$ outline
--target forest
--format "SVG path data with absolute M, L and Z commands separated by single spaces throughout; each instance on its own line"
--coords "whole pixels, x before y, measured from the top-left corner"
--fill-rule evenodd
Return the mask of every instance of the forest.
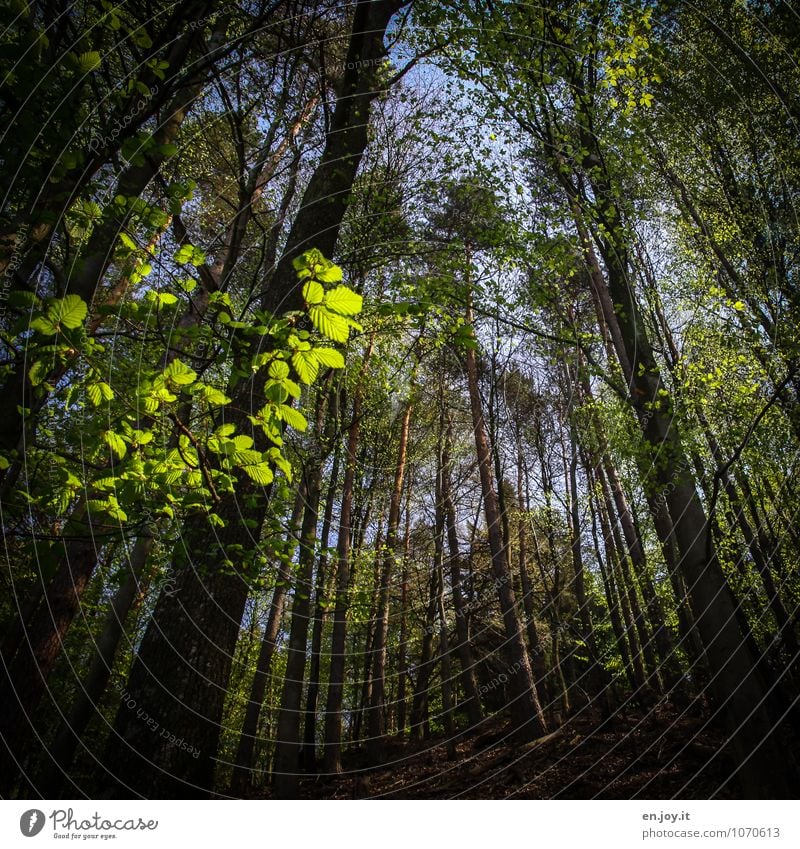
M 0 594 L 0 797 L 34 799 L 674 799 L 793 799 L 800 791 L 800 290 L 800 13 L 785 0 L 168 0 L 1 0 L 0 101 L 0 516 L 4 549 Z

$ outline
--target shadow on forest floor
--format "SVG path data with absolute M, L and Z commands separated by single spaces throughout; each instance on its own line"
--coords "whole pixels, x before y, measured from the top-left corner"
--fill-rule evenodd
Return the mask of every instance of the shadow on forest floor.
M 556 731 L 530 744 L 521 744 L 506 733 L 502 719 L 486 720 L 477 734 L 457 739 L 454 759 L 448 760 L 446 742 L 442 736 L 412 743 L 395 738 L 387 744 L 386 765 L 370 770 L 364 767 L 364 756 L 356 750 L 345 759 L 345 774 L 336 780 L 307 778 L 302 781 L 298 797 L 312 799 L 381 798 L 398 799 L 553 799 L 607 799 L 736 798 L 735 784 L 723 786 L 732 769 L 729 760 L 720 754 L 725 736 L 696 704 L 686 711 L 668 703 L 663 703 L 646 712 L 632 707 L 618 712 L 604 722 L 597 711 L 578 711 Z

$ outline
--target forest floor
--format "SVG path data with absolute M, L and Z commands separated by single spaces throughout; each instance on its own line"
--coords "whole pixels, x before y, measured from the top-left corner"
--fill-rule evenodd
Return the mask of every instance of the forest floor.
M 528 745 L 513 739 L 501 718 L 485 720 L 476 732 L 459 738 L 449 759 L 445 737 L 412 742 L 394 738 L 386 746 L 387 761 L 379 768 L 367 769 L 365 753 L 350 752 L 344 761 L 345 774 L 336 780 L 303 779 L 298 797 L 312 799 L 378 798 L 399 799 L 553 799 L 612 799 L 735 798 L 736 788 L 731 782 L 724 787 L 731 765 L 720 754 L 725 736 L 709 719 L 707 710 L 697 702 L 685 710 L 666 701 L 646 711 L 628 706 L 605 720 L 593 709 L 578 710 L 554 732 Z

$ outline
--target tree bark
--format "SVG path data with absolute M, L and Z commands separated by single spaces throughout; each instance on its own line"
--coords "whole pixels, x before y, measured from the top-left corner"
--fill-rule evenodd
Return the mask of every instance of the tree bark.
M 336 591 L 331 640 L 331 656 L 325 714 L 324 770 L 328 773 L 337 774 L 342 772 L 341 755 L 342 731 L 342 709 L 344 693 L 345 656 L 351 575 L 351 540 L 353 532 L 353 504 L 363 406 L 363 377 L 373 349 L 374 333 L 370 338 L 364 357 L 352 404 L 352 418 L 349 426 L 345 456 L 345 466 L 340 509 L 340 519 L 337 540 L 337 566 Z
M 85 677 L 81 683 L 80 690 L 52 744 L 48 748 L 49 759 L 44 766 L 39 789 L 44 798 L 59 798 L 62 788 L 69 779 L 68 772 L 79 745 L 87 746 L 81 739 L 88 724 L 98 712 L 98 705 L 109 681 L 128 615 L 145 595 L 148 583 L 144 574 L 153 542 L 153 536 L 138 537 L 130 556 L 126 577 L 112 600 L 105 618 L 103 627 L 94 646 L 95 652 Z M 68 793 L 67 798 L 72 798 L 75 793 Z
M 456 650 L 458 654 L 461 670 L 461 680 L 465 698 L 465 707 L 470 727 L 478 726 L 482 719 L 482 711 L 475 673 L 475 662 L 469 637 L 469 629 L 462 588 L 461 561 L 456 523 L 456 511 L 452 496 L 450 451 L 452 442 L 452 419 L 449 415 L 442 455 L 442 500 L 445 515 L 449 557 L 448 558 L 457 642 Z
M 511 713 L 516 732 L 522 737 L 534 738 L 545 735 L 547 729 L 539 701 L 519 620 L 502 538 L 501 520 L 492 470 L 491 450 L 487 436 L 478 384 L 477 362 L 474 349 L 468 348 L 464 356 L 466 368 L 474 435 L 480 475 L 482 495 L 491 555 L 491 560 L 505 629 L 512 672 L 512 694 Z M 470 327 L 473 322 L 471 302 L 467 309 L 466 322 Z
M 577 469 L 579 460 L 577 441 L 573 426 L 570 426 L 570 460 L 568 470 L 569 504 L 569 517 L 571 532 L 571 549 L 574 578 L 574 590 L 578 608 L 578 617 L 581 628 L 581 638 L 587 650 L 589 661 L 587 678 L 600 704 L 604 717 L 610 715 L 610 676 L 599 655 L 589 601 L 586 592 L 578 491 Z
M 231 788 L 236 795 L 245 795 L 252 786 L 252 769 L 259 722 L 270 675 L 271 666 L 291 578 L 291 570 L 287 560 L 281 560 L 278 567 L 276 581 L 262 638 L 254 675 L 251 684 L 242 728 L 237 746 L 232 775 Z M 297 541 L 304 502 L 304 493 L 301 487 L 296 496 L 287 536 L 289 541 Z
M 301 531 L 300 548 L 297 576 L 293 587 L 291 622 L 285 676 L 278 719 L 273 772 L 273 790 L 277 798 L 293 798 L 297 791 L 300 767 L 300 744 L 301 708 L 305 674 L 308 635 L 312 590 L 312 575 L 315 556 L 316 531 L 321 487 L 322 463 L 315 458 L 303 472 L 304 511 Z
M 385 713 L 385 682 L 391 582 L 395 563 L 395 553 L 400 517 L 403 487 L 406 466 L 410 423 L 412 411 L 412 402 L 409 398 L 406 404 L 400 427 L 399 442 L 393 489 L 391 494 L 387 524 L 384 558 L 380 578 L 376 628 L 372 657 L 372 689 L 370 701 L 369 720 L 367 724 L 371 759 L 375 764 L 382 758 L 386 732 Z
M 223 702 L 242 614 L 248 593 L 248 584 L 239 573 L 223 574 L 216 566 L 218 549 L 199 521 L 189 525 L 183 539 L 190 551 L 198 553 L 198 563 L 176 562 L 178 593 L 158 604 L 130 677 L 128 697 L 164 727 L 199 751 L 197 757 L 156 741 L 150 729 L 145 732 L 134 712 L 122 705 L 106 757 L 106 767 L 118 777 L 118 792 L 163 796 L 208 795 L 213 787 L 214 759 L 218 745 Z M 302 297 L 292 260 L 312 246 L 332 257 L 361 158 L 368 142 L 367 128 L 370 105 L 383 89 L 377 77 L 380 60 L 387 54 L 382 40 L 391 19 L 401 6 L 398 2 L 358 0 L 349 39 L 346 69 L 321 159 L 310 180 L 276 271 L 261 299 L 261 307 L 269 312 L 303 308 Z M 264 516 L 264 501 L 247 481 L 239 480 L 236 496 L 223 496 L 216 512 L 228 523 L 221 536 L 221 544 L 253 544 L 242 518 L 260 527 Z M 246 411 L 260 398 L 260 388 L 247 379 L 237 386 L 231 407 Z
M 318 561 L 314 592 L 314 613 L 312 629 L 311 652 L 304 722 L 303 757 L 305 772 L 314 773 L 317 768 L 316 745 L 317 712 L 320 682 L 322 635 L 326 616 L 326 597 L 328 586 L 327 568 L 329 560 L 327 551 L 331 526 L 334 501 L 338 485 L 340 454 L 340 443 L 337 441 L 325 505 L 320 540 L 321 552 Z
M 77 531 L 75 539 L 62 541 L 63 553 L 61 564 L 46 590 L 43 598 L 24 629 L 24 639 L 20 641 L 14 657 L 4 658 L 0 689 L 0 795 L 8 797 L 11 788 L 21 776 L 23 764 L 29 758 L 34 737 L 33 716 L 47 689 L 47 681 L 62 650 L 64 638 L 80 606 L 84 594 L 94 572 L 102 537 L 110 528 L 90 524 L 88 538 L 85 528 L 77 528 L 74 523 L 68 523 L 66 532 Z M 81 511 L 81 517 L 88 520 L 88 513 Z M 97 541 L 92 535 L 98 533 Z
M 411 497 L 411 486 L 407 485 L 405 513 L 405 527 L 403 549 L 403 563 L 401 581 L 399 644 L 397 664 L 398 689 L 397 694 L 397 733 L 399 737 L 405 735 L 408 711 L 407 688 L 409 677 L 407 644 L 408 638 L 408 606 L 409 560 L 411 513 L 410 507 Z

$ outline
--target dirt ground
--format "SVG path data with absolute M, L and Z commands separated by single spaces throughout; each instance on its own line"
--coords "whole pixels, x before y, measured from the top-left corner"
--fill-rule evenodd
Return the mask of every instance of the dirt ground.
M 478 729 L 457 739 L 448 756 L 446 739 L 440 737 L 414 742 L 393 738 L 386 745 L 386 762 L 378 768 L 368 768 L 365 753 L 350 750 L 344 758 L 345 774 L 335 779 L 309 778 L 301 780 L 299 797 L 313 799 L 381 798 L 386 799 L 659 799 L 736 798 L 736 786 L 729 778 L 732 767 L 722 751 L 724 736 L 702 705 L 694 704 L 683 709 L 667 702 L 645 711 L 632 708 L 621 710 L 604 720 L 593 707 L 577 711 L 557 730 L 529 744 L 516 741 L 500 719 L 486 719 Z

